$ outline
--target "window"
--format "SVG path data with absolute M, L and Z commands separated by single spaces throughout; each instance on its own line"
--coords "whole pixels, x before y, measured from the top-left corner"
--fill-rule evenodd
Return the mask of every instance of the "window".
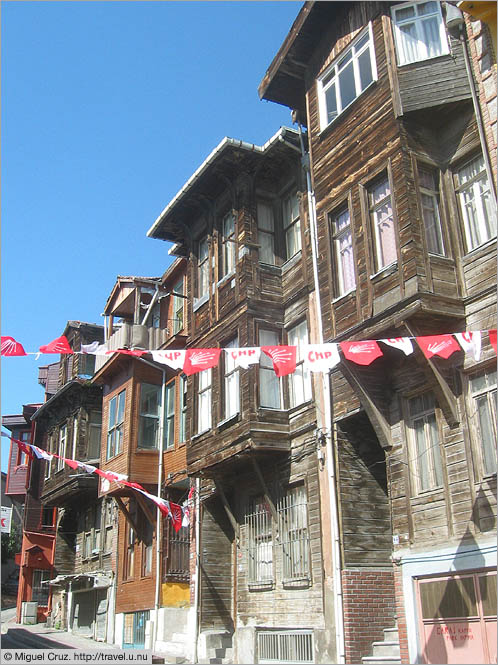
M 44 507 L 42 509 L 41 522 L 41 526 L 43 530 L 48 528 L 52 529 L 55 525 L 55 521 L 56 509 L 53 507 Z
M 296 191 L 295 192 L 283 199 L 283 223 L 285 239 L 286 253 L 286 261 L 291 258 L 301 250 L 301 227 L 299 213 L 299 203 Z
M 185 300 L 183 296 L 184 294 L 184 282 L 183 278 L 173 287 L 173 293 L 179 295 L 174 295 L 173 304 L 173 334 L 177 334 L 183 329 L 184 325 L 184 302 Z
M 222 222 L 222 239 L 221 255 L 220 278 L 232 274 L 235 270 L 236 245 L 235 234 L 235 219 L 234 214 L 230 211 L 224 218 Z
M 64 458 L 66 457 L 67 441 L 67 426 L 63 425 L 60 429 L 59 434 L 59 438 L 58 453 L 59 457 L 57 459 L 57 465 L 56 470 L 58 471 L 64 468 Z
M 15 466 L 27 466 L 27 457 L 25 453 L 18 448 L 17 453 L 16 462 Z M 29 443 L 30 439 L 30 430 L 26 430 L 19 433 L 18 436 L 19 440 L 25 443 Z
M 434 254 L 441 255 L 445 254 L 444 249 L 439 211 L 439 190 L 437 177 L 435 172 L 427 167 L 419 165 L 418 168 L 421 208 L 428 252 Z
M 90 412 L 88 420 L 88 442 L 87 459 L 90 460 L 96 459 L 100 457 L 102 421 L 102 412 Z
M 376 269 L 378 271 L 387 266 L 397 261 L 395 232 L 393 212 L 390 187 L 387 175 L 385 175 L 370 186 L 368 190 L 369 208 L 371 218 L 374 229 L 374 234 Z
M 395 39 L 398 63 L 400 66 L 410 63 L 425 60 L 449 53 L 449 49 L 439 2 L 429 1 L 399 5 L 392 9 Z
M 83 378 L 92 378 L 95 372 L 96 356 L 95 354 L 83 354 L 79 353 L 78 356 L 78 377 Z
M 412 468 L 416 486 L 420 492 L 442 486 L 443 478 L 442 463 L 438 427 L 435 412 L 434 399 L 432 393 L 425 393 L 409 400 L 409 426 L 412 434 L 413 448 L 412 460 L 414 464 Z
M 270 510 L 263 497 L 256 497 L 251 503 L 245 519 L 247 534 L 248 572 L 248 581 L 249 585 L 266 585 L 273 584 L 273 535 L 272 522 Z
M 54 451 L 53 434 L 48 434 L 46 449 L 48 453 L 52 454 Z M 47 480 L 50 478 L 51 472 L 52 463 L 52 459 L 45 461 L 45 470 L 44 479 Z
M 313 630 L 257 630 L 257 651 L 258 653 L 257 662 L 261 664 L 266 663 L 270 664 L 281 663 L 315 663 L 314 652 Z
M 496 236 L 497 230 L 496 217 L 483 157 L 480 155 L 464 166 L 457 173 L 457 189 L 464 226 L 467 251 L 471 251 Z
M 175 383 L 174 381 L 166 385 L 166 398 L 165 421 L 165 429 L 164 434 L 165 438 L 164 443 L 166 449 L 174 447 L 175 441 Z
M 179 442 L 181 443 L 186 441 L 186 426 L 187 404 L 187 377 L 183 373 L 180 377 L 180 414 L 179 437 Z
M 134 577 L 135 547 L 136 537 L 135 530 L 131 527 L 130 523 L 126 521 L 124 562 L 123 573 L 123 579 L 130 579 Z M 134 523 L 136 523 L 136 515 L 137 513 L 135 501 L 130 498 L 128 505 L 128 510 Z
M 151 311 L 150 318 L 152 328 L 160 328 L 161 326 L 161 306 L 159 302 L 155 304 L 154 304 Z
M 32 595 L 31 600 L 38 603 L 39 606 L 48 606 L 49 594 L 49 587 L 48 582 L 50 579 L 50 570 L 40 570 L 34 569 L 32 577 Z
M 197 434 L 208 430 L 211 428 L 211 369 L 207 369 L 198 373 L 198 407 Z
M 367 30 L 363 31 L 347 50 L 337 58 L 318 80 L 319 111 L 321 130 L 325 128 L 353 102 L 377 77 L 373 43 L 373 33 L 370 25 Z
M 114 516 L 113 505 L 112 500 L 105 500 L 105 506 L 104 510 L 105 520 L 105 529 L 104 542 L 103 544 L 105 553 L 108 553 L 112 551 L 112 547 L 114 531 Z
M 333 240 L 333 250 L 336 267 L 336 296 L 343 295 L 355 289 L 356 285 L 355 267 L 353 249 L 352 233 L 349 209 L 346 208 L 338 213 L 331 215 L 331 221 Z
M 273 362 L 263 351 L 261 354 L 259 368 L 259 392 L 260 406 L 264 408 L 277 409 L 281 409 L 282 407 L 280 379 L 277 377 L 273 368 Z M 259 342 L 260 346 L 273 346 L 279 344 L 278 334 L 276 332 L 267 330 L 260 330 L 259 335 Z
M 258 238 L 259 250 L 259 262 L 271 265 L 276 265 L 275 248 L 275 232 L 273 208 L 269 204 L 258 202 L 257 207 Z
M 279 531 L 281 536 L 282 544 L 283 568 L 283 582 L 301 581 L 310 577 L 310 567 L 308 521 L 306 491 L 304 485 L 299 485 L 288 489 L 279 502 L 278 510 L 280 525 Z
M 288 341 L 289 345 L 297 347 L 296 366 L 295 372 L 289 375 L 289 399 L 291 408 L 311 400 L 312 396 L 311 378 L 309 370 L 304 367 L 304 354 L 303 345 L 308 344 L 308 334 L 306 321 L 303 321 L 293 328 L 288 333 Z
M 206 298 L 209 296 L 209 250 L 207 237 L 201 240 L 198 245 L 197 283 L 197 299 Z
M 111 399 L 109 403 L 108 429 L 107 440 L 107 460 L 117 455 L 122 451 L 123 443 L 123 426 L 125 402 L 125 389 L 120 393 Z
M 190 565 L 189 561 L 190 545 L 190 529 L 183 528 L 176 532 L 170 519 L 164 528 L 164 552 L 165 556 L 163 574 L 163 582 L 173 581 L 189 581 L 190 575 Z
M 101 503 L 100 503 L 87 509 L 84 518 L 83 549 L 83 558 L 90 558 L 99 554 L 101 547 L 101 521 L 102 517 L 101 512 Z
M 497 433 L 496 429 L 497 415 L 496 411 L 497 403 L 496 370 L 492 369 L 476 376 L 471 377 L 469 382 L 472 403 L 471 410 L 471 419 L 474 442 L 477 446 L 478 464 L 482 475 L 496 474 L 497 470 L 497 456 L 496 447 Z
M 239 372 L 234 360 L 230 354 L 224 353 L 224 419 L 226 420 L 234 416 L 239 413 L 240 407 Z M 225 344 L 225 348 L 238 348 L 238 337 Z
M 161 399 L 161 387 L 159 386 L 146 383 L 142 383 L 140 389 L 140 403 L 139 426 L 138 447 L 145 449 L 154 449 L 158 447 L 158 439 Z
M 147 518 L 143 515 L 143 525 L 142 558 L 142 576 L 150 576 L 152 572 L 153 546 L 153 538 L 154 530 L 153 526 Z

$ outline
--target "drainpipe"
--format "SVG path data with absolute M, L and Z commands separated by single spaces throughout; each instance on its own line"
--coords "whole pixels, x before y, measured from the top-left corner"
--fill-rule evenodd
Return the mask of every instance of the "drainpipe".
M 321 373 L 324 404 L 324 423 L 326 435 L 326 458 L 327 472 L 329 476 L 329 502 L 330 510 L 333 568 L 335 627 L 337 663 L 345 663 L 344 627 L 340 549 L 339 518 L 336 491 L 336 480 L 333 441 L 333 428 L 329 377 L 329 373 Z M 318 275 L 318 244 L 316 206 L 310 171 L 309 155 L 306 151 L 303 138 L 301 124 L 297 122 L 298 126 L 302 157 L 302 164 L 306 173 L 308 206 L 309 210 L 313 269 L 314 285 L 316 297 L 316 311 L 318 344 L 324 344 L 321 302 Z
M 154 649 L 157 640 L 161 587 L 162 540 L 162 514 L 158 506 L 156 512 L 156 574 L 155 595 L 154 610 L 155 618 L 153 632 L 152 648 Z M 166 370 L 161 368 L 142 358 L 137 358 L 142 362 L 162 372 L 163 378 L 161 392 L 161 403 L 159 423 L 159 457 L 157 483 L 158 489 L 158 496 L 161 497 L 162 491 L 163 460 L 164 440 L 164 419 L 165 403 L 166 381 Z
M 193 663 L 198 663 L 198 641 L 199 637 L 200 621 L 199 617 L 200 611 L 199 599 L 200 595 L 200 518 L 200 479 L 196 477 L 195 522 L 195 535 L 196 547 L 195 570 L 194 601 L 194 648 Z

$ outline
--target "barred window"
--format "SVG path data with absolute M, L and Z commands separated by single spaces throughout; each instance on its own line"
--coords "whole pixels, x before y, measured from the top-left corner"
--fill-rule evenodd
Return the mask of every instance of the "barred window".
M 310 573 L 310 565 L 308 519 L 308 513 L 306 491 L 304 484 L 289 488 L 280 500 L 278 506 L 279 521 L 280 525 L 279 531 L 282 544 L 283 570 L 283 583 L 309 579 Z
M 273 584 L 274 575 L 273 570 L 273 531 L 271 515 L 269 507 L 263 497 L 256 497 L 251 502 L 245 518 L 247 533 L 248 577 L 248 582 L 250 586 L 269 585 Z
M 50 570 L 40 570 L 36 569 L 33 570 L 32 583 L 32 596 L 31 600 L 41 606 L 47 606 L 49 597 L 49 587 L 48 582 L 50 579 Z

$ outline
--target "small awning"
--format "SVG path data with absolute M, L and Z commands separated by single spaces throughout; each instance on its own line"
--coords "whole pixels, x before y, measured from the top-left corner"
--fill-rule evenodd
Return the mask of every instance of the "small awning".
M 105 588 L 110 586 L 112 582 L 111 576 L 104 572 L 89 572 L 86 573 L 58 575 L 54 579 L 43 581 L 42 584 L 48 584 L 51 586 L 68 589 L 71 582 L 91 580 L 93 585 L 90 588 Z

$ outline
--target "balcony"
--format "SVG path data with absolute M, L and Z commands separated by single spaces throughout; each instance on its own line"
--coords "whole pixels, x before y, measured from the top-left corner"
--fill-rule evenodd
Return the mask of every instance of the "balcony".
M 108 351 L 126 348 L 158 349 L 165 343 L 168 338 L 168 330 L 160 328 L 136 324 L 124 323 L 110 336 L 105 345 Z M 109 360 L 113 354 L 96 356 L 96 366 L 95 371 L 98 372 Z

